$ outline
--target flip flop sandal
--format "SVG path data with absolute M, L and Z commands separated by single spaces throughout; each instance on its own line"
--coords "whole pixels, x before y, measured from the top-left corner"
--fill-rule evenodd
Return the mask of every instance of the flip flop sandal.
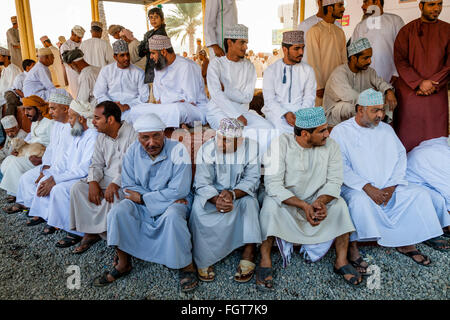
M 8 196 L 6 199 L 7 204 L 8 203 L 12 203 L 16 202 L 16 197 L 12 196 Z
M 53 234 L 56 230 L 56 228 L 47 224 L 44 228 L 42 232 L 41 233 L 42 235 L 46 235 Z M 49 231 L 46 231 L 47 230 Z
M 73 235 L 69 235 L 58 241 L 55 245 L 56 247 L 61 248 L 66 248 L 76 244 L 80 242 L 82 238 L 83 237 Z M 63 243 L 59 242 L 62 241 L 63 241 Z
M 441 239 L 440 237 L 436 237 L 425 241 L 422 243 L 434 249 L 439 251 L 444 252 L 448 251 L 450 248 L 445 248 L 447 245 L 447 247 L 450 246 L 450 242 L 445 239 Z
M 244 283 L 250 281 L 255 271 L 255 266 L 256 266 L 253 262 L 246 260 L 240 260 L 240 262 L 238 266 L 237 271 L 234 276 L 234 280 L 240 283 Z
M 74 249 L 73 253 L 76 254 L 81 254 L 85 252 L 93 245 L 99 241 L 100 241 L 100 238 L 95 238 L 97 239 L 93 239 L 86 241 L 84 244 L 82 240 L 80 244 L 77 248 Z M 81 247 L 81 246 L 86 246 L 82 249 L 78 250 L 77 249 Z
M 23 210 L 23 208 L 17 205 L 11 205 L 13 206 L 3 208 L 4 211 L 8 214 L 13 214 L 18 212 L 22 212 Z
M 273 292 L 274 290 L 274 284 L 273 279 L 269 280 L 265 280 L 267 277 L 272 276 L 273 278 L 273 268 L 271 267 L 259 267 L 256 272 L 256 285 L 257 289 L 263 292 Z
M 431 265 L 431 259 L 429 259 L 426 255 L 422 254 L 419 250 L 415 250 L 407 252 L 406 253 L 402 252 L 396 248 L 397 251 L 402 254 L 406 256 L 411 258 L 414 262 L 420 265 L 425 266 L 427 267 Z M 416 256 L 417 255 L 423 256 L 424 260 L 420 261 L 421 262 L 415 260 L 412 256 Z M 429 261 L 428 265 L 423 263 L 427 261 Z
M 198 273 L 198 278 L 202 281 L 206 282 L 210 282 L 214 281 L 215 277 L 214 269 L 213 266 L 210 266 L 206 268 L 199 268 L 197 269 Z
M 335 273 L 339 275 L 342 275 L 342 277 L 345 281 L 345 282 L 354 287 L 358 287 L 361 282 L 358 282 L 358 278 L 362 275 L 350 264 L 347 264 L 338 269 L 335 267 L 333 267 L 334 274 Z M 350 274 L 355 276 L 347 280 L 344 276 Z
M 131 272 L 132 269 L 129 270 L 121 273 L 115 268 L 113 268 L 113 270 L 109 272 L 105 271 L 102 275 L 95 278 L 92 284 L 96 287 L 102 287 L 106 286 L 127 275 Z M 108 274 L 112 276 L 114 280 L 110 282 L 107 278 Z
M 46 221 L 42 218 L 40 217 L 37 219 L 31 219 L 25 224 L 28 226 L 34 226 L 45 222 Z
M 189 292 L 197 288 L 198 286 L 198 282 L 196 272 L 190 271 L 181 271 L 180 269 L 179 273 L 179 277 L 181 289 L 182 292 Z M 196 284 L 193 286 L 191 285 Z
M 357 271 L 363 276 L 370 276 L 373 274 L 372 272 L 368 273 L 367 270 L 369 266 L 369 265 L 366 267 L 362 266 L 363 261 L 364 262 L 368 263 L 366 261 L 365 262 L 361 256 L 354 261 L 353 261 L 348 258 L 348 260 L 352 266 L 356 269 L 357 268 L 361 268 L 366 270 L 365 272 L 361 272 Z

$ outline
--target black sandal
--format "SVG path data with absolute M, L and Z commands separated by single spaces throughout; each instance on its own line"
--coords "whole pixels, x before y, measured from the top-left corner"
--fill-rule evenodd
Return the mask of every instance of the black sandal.
M 360 274 L 360 275 L 365 276 L 370 276 L 373 274 L 372 272 L 368 273 L 367 270 L 369 266 L 369 265 L 361 256 L 354 261 L 353 261 L 348 258 L 348 260 L 350 263 L 355 269 L 360 268 L 366 270 L 363 272 L 361 272 L 357 270 Z M 368 266 L 367 267 L 363 266 L 362 265 L 363 262 L 366 262 Z
M 41 233 L 42 235 L 46 235 L 53 234 L 56 230 L 56 228 L 47 224 L 46 225 Z M 46 231 L 47 230 L 49 231 Z
M 198 280 L 197 275 L 195 271 L 184 271 L 180 270 L 179 273 L 179 277 L 181 289 L 182 292 L 188 292 L 193 290 L 197 288 L 198 286 Z M 193 286 L 191 285 L 196 284 Z
M 359 282 L 358 280 L 361 275 L 351 264 L 347 264 L 338 269 L 335 267 L 333 267 L 334 274 L 335 273 L 339 275 L 342 275 L 342 278 L 350 285 L 354 287 L 356 287 L 363 281 Z M 344 276 L 349 274 L 353 275 L 355 276 L 347 280 Z
M 96 243 L 102 239 L 99 236 L 98 238 L 92 239 L 90 239 L 83 243 L 83 241 L 81 241 L 79 246 L 78 247 L 74 249 L 73 253 L 76 254 L 81 254 L 85 252 L 89 249 Z M 86 246 L 82 249 L 78 250 L 77 249 L 81 247 L 81 246 Z
M 40 217 L 37 219 L 29 219 L 27 223 L 25 224 L 28 226 L 34 226 L 45 222 L 46 221 L 42 218 Z
M 439 251 L 444 252 L 448 251 L 450 248 L 450 243 L 445 239 L 440 238 L 442 237 L 437 237 L 424 241 L 423 243 L 428 246 L 429 246 L 434 249 Z
M 408 257 L 409 257 L 415 262 L 420 265 L 425 266 L 427 267 L 431 265 L 431 259 L 429 259 L 427 255 L 422 254 L 419 250 L 415 250 L 407 252 L 401 252 L 397 247 L 396 249 L 397 251 L 402 254 Z M 412 257 L 417 255 L 421 256 L 425 259 L 421 261 L 420 262 L 415 260 L 415 259 Z M 423 264 L 428 261 L 430 262 L 427 264 Z
M 129 274 L 131 272 L 132 268 L 130 268 L 130 270 L 120 273 L 116 268 L 113 268 L 111 272 L 106 271 L 100 276 L 96 277 L 93 282 L 93 285 L 97 287 L 103 287 L 110 284 L 114 282 L 120 278 L 125 276 Z M 110 282 L 107 278 L 108 274 L 112 276 L 114 280 Z
M 16 197 L 14 196 L 9 196 L 6 198 L 6 202 L 9 203 L 15 203 L 16 201 Z
M 8 214 L 12 214 L 16 213 L 21 212 L 25 209 L 25 207 L 19 204 L 15 204 L 13 205 L 8 207 L 4 207 L 3 210 L 4 211 Z
M 82 237 L 77 235 L 69 234 L 69 235 L 58 241 L 55 245 L 56 247 L 61 248 L 65 248 L 69 247 L 78 243 L 82 240 Z M 60 243 L 61 240 L 64 243 Z
M 273 267 L 258 267 L 256 273 L 256 286 L 258 290 L 265 292 L 273 292 L 274 288 L 274 284 L 273 280 L 274 279 L 266 280 L 267 277 L 272 276 L 273 279 Z

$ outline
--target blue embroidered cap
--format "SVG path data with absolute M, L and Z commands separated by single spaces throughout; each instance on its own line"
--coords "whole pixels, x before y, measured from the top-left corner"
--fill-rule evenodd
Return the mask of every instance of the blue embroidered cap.
M 320 126 L 325 124 L 327 121 L 323 107 L 312 107 L 310 108 L 306 108 L 300 109 L 295 113 L 296 119 L 295 125 L 300 128 L 305 129 L 316 128 Z
M 361 52 L 369 48 L 371 48 L 371 45 L 368 39 L 366 38 L 361 38 L 351 43 L 348 47 L 348 57 L 349 57 L 356 54 Z
M 363 106 L 369 106 L 384 105 L 384 100 L 383 95 L 382 93 L 377 91 L 372 88 L 369 88 L 360 93 L 358 99 L 357 104 Z

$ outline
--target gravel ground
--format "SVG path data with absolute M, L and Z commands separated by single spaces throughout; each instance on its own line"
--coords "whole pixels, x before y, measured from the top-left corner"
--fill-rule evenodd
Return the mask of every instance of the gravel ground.
M 333 273 L 332 269 L 335 253 L 332 249 L 323 260 L 312 264 L 307 264 L 299 253 L 295 253 L 289 267 L 283 270 L 281 258 L 278 252 L 273 253 L 276 292 L 264 294 L 256 290 L 254 278 L 248 284 L 240 284 L 233 281 L 233 276 L 241 253 L 235 252 L 216 265 L 216 281 L 209 283 L 202 282 L 196 291 L 185 294 L 180 292 L 177 272 L 160 265 L 133 259 L 134 270 L 127 276 L 107 287 L 97 288 L 91 285 L 93 278 L 111 267 L 114 250 L 106 246 L 106 241 L 99 242 L 82 255 L 71 254 L 71 248 L 61 249 L 55 247 L 55 242 L 64 236 L 64 232 L 59 231 L 49 236 L 40 235 L 44 224 L 32 227 L 26 227 L 27 216 L 22 213 L 8 215 L 0 211 L 0 299 L 96 299 L 100 300 L 111 299 L 184 299 L 188 300 L 207 299 L 220 299 L 249 300 L 258 299 L 307 300 L 328 299 L 332 300 L 399 299 L 450 299 L 450 252 L 442 253 L 423 245 L 417 247 L 432 258 L 433 264 L 429 267 L 423 267 L 392 249 L 364 246 L 361 251 L 369 263 L 379 266 L 381 277 L 380 289 L 370 289 L 365 282 L 359 289 L 351 287 Z M 65 271 L 70 264 L 80 266 L 81 288 L 70 290 L 66 285 L 69 275 Z M 5 206 L 5 193 L 0 191 L 0 208 Z

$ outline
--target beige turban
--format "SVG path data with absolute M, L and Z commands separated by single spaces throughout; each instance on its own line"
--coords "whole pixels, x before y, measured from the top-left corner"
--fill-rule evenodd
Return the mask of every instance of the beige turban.
M 1 119 L 1 124 L 2 124 L 4 129 L 10 129 L 15 127 L 18 126 L 18 123 L 16 119 L 13 115 L 9 115 L 4 117 Z
M 46 48 L 40 48 L 38 51 L 38 55 L 39 57 L 53 54 L 51 50 L 52 49 Z
M 111 25 L 108 30 L 108 33 L 112 36 L 116 33 L 121 31 L 124 27 L 123 27 L 119 25 Z
M 8 49 L 1 47 L 0 48 L 0 55 L 5 56 L 10 56 L 10 51 Z
M 78 25 L 76 25 L 72 28 L 72 32 L 77 36 L 81 38 L 84 36 L 85 32 L 84 28 Z
M 69 108 L 71 109 L 78 114 L 86 119 L 90 119 L 94 117 L 94 112 L 92 107 L 90 103 L 86 102 L 79 101 L 75 99 L 70 103 Z
M 58 39 L 61 44 L 65 43 L 66 41 L 66 40 L 64 36 L 59 36 Z

